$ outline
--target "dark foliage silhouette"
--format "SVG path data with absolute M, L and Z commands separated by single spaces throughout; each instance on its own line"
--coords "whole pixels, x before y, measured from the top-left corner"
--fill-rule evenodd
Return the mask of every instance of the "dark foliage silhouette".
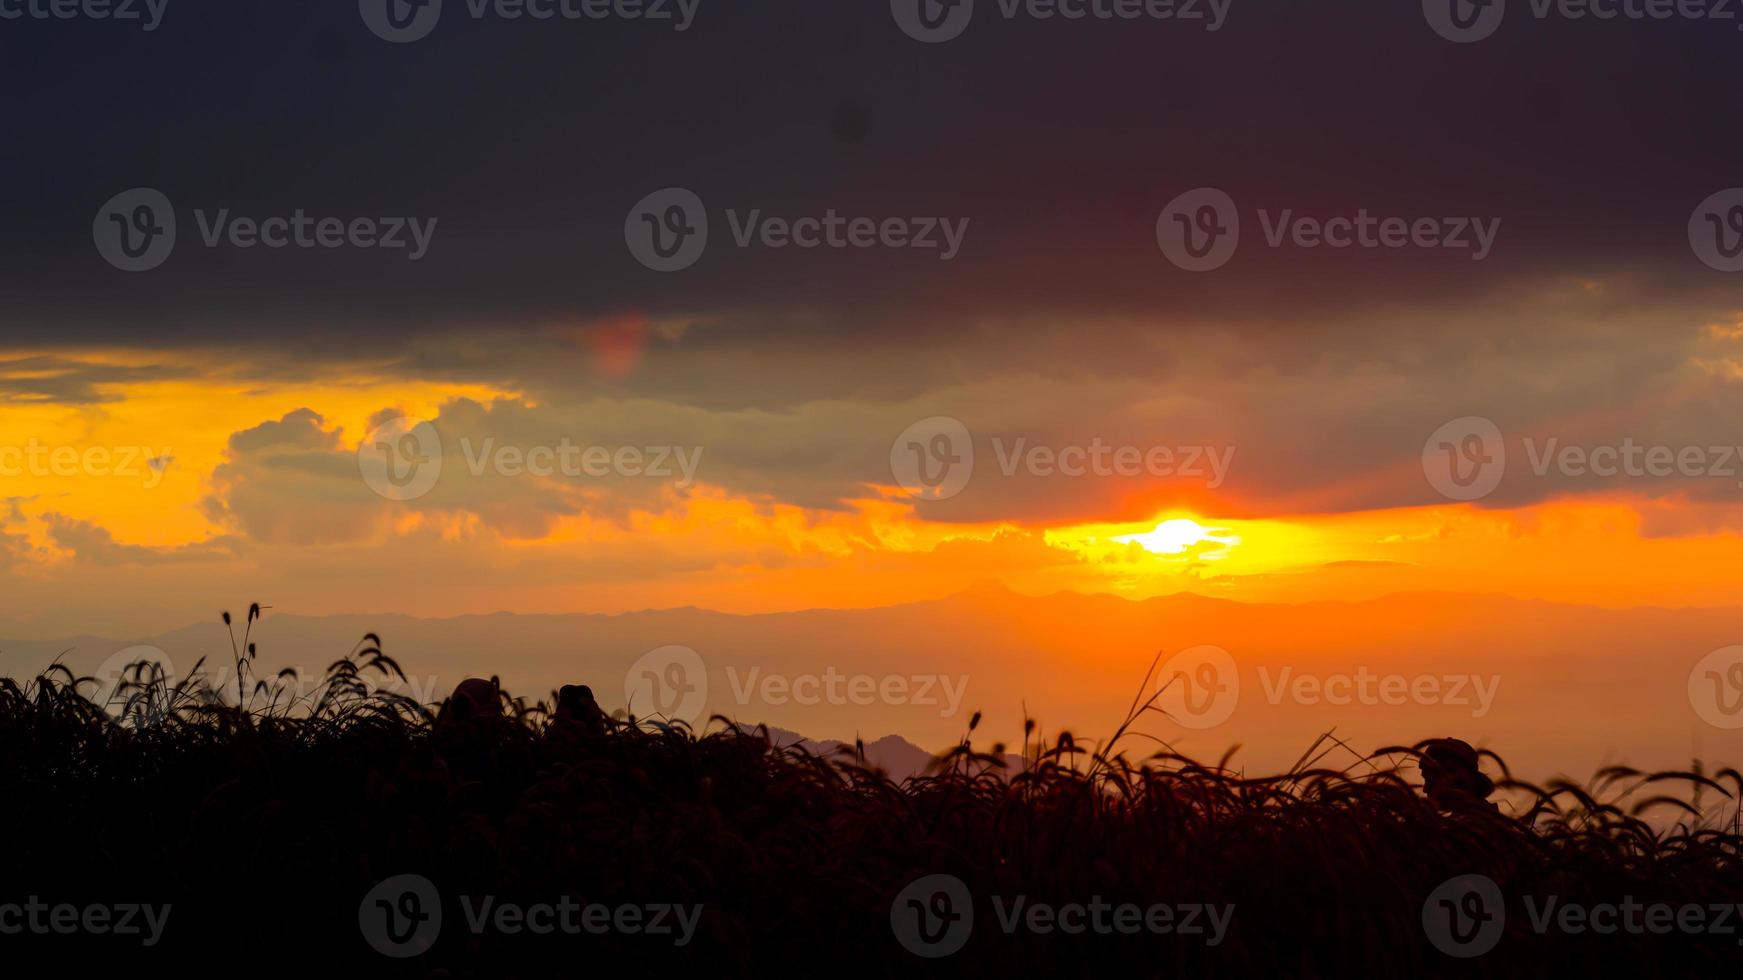
M 1640 976 L 1719 976 L 1743 964 L 1735 936 L 1535 933 L 1518 913 L 1492 953 L 1466 961 L 1447 957 L 1423 936 L 1424 898 L 1453 875 L 1484 874 L 1510 894 L 1555 894 L 1568 901 L 1719 902 L 1743 900 L 1735 770 L 1650 774 L 1612 767 L 1587 785 L 1530 786 L 1512 779 L 1498 758 L 1451 739 L 1383 749 L 1340 769 L 1325 762 L 1344 747 L 1324 738 L 1288 772 L 1259 777 L 1167 752 L 1128 759 L 1135 712 L 1100 749 L 1027 725 L 1020 772 L 1002 767 L 1003 744 L 979 750 L 971 732 L 926 775 L 895 784 L 848 750 L 826 759 L 723 723 L 698 733 L 682 725 L 604 716 L 588 688 L 567 686 L 546 705 L 512 698 L 493 680 L 467 680 L 439 712 L 373 685 L 404 677 L 372 634 L 304 694 L 289 673 L 244 686 L 256 654 L 244 638 L 232 698 L 194 677 L 173 682 L 142 664 L 100 705 L 89 682 L 59 667 L 25 683 L 0 679 L 0 760 L 7 848 L 0 900 L 172 902 L 174 916 L 157 948 L 112 939 L 4 936 L 6 947 L 89 964 L 112 955 L 208 972 L 415 976 L 583 976 L 618 969 L 748 975 L 1515 976 L 1537 971 Z M 1222 945 L 1178 935 L 1006 934 L 983 906 L 968 945 L 950 958 L 922 960 L 891 936 L 890 902 L 912 880 L 933 873 L 958 876 L 976 896 L 1024 896 L 1044 902 L 1233 903 L 1237 911 Z M 464 894 L 522 903 L 700 903 L 704 911 L 688 946 L 645 935 L 472 934 L 456 898 Z M 445 927 L 430 951 L 410 960 L 381 957 L 359 936 L 358 902 L 378 881 L 408 872 L 428 877 L 444 896 Z

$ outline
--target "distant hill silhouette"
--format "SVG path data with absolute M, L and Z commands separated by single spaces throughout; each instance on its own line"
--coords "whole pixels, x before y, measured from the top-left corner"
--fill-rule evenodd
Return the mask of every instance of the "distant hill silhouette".
M 933 767 L 937 755 L 897 735 L 887 735 L 863 744 L 864 761 L 871 767 L 882 771 L 896 781 L 926 774 Z M 766 731 L 772 745 L 782 748 L 797 745 L 812 753 L 833 758 L 838 757 L 840 750 L 855 751 L 854 743 L 831 740 L 816 741 L 784 729 L 768 727 Z M 1021 755 L 1014 753 L 1004 753 L 1009 772 L 1021 772 L 1023 761 Z M 743 730 L 754 731 L 756 726 L 740 726 Z

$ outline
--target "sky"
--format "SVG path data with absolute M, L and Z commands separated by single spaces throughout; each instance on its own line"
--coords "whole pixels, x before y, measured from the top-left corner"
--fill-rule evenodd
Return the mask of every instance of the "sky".
M 1730 246 L 1743 240 L 1743 133 L 1735 128 L 1737 23 L 1722 17 L 1596 18 L 1514 0 L 1491 36 L 1462 43 L 1437 34 L 1428 4 L 1193 4 L 1202 18 L 1042 18 L 1043 8 L 979 0 L 957 37 L 917 40 L 900 1 L 695 5 L 687 21 L 508 17 L 518 7 L 449 0 L 425 37 L 387 41 L 361 5 L 168 1 L 157 23 L 23 17 L 0 24 L 0 67 L 15 136 L 0 147 L 0 539 L 0 619 L 24 631 L 166 629 L 250 600 L 301 613 L 605 612 L 688 606 L 743 613 L 887 605 L 945 596 L 990 580 L 1030 596 L 1064 590 L 1142 598 L 1184 591 L 1251 602 L 1354 600 L 1412 591 L 1478 592 L 1617 608 L 1733 605 L 1743 593 L 1743 303 Z M 116 236 L 150 233 L 149 267 L 130 272 Z

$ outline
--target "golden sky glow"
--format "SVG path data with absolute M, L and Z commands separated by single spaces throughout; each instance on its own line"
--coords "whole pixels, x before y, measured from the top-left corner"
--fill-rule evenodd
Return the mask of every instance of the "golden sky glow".
M 199 502 L 210 491 L 209 476 L 222 461 L 229 435 L 309 405 L 355 440 L 368 430 L 367 419 L 387 406 L 417 417 L 433 416 L 441 402 L 457 397 L 489 398 L 505 393 L 474 385 L 404 383 L 358 373 L 337 384 L 326 378 L 261 382 L 204 378 L 119 385 L 106 391 L 115 399 L 92 405 L 8 402 L 0 413 L 0 446 L 26 447 L 34 442 L 50 447 L 148 449 L 174 459 L 159 475 L 97 477 L 58 475 L 55 469 L 0 476 L 0 498 L 33 496 L 53 501 L 56 512 L 101 524 L 123 542 L 165 548 L 202 540 L 217 531 L 201 512 Z M 99 354 L 80 353 L 80 360 L 107 365 L 161 364 L 174 358 L 124 351 Z M 210 368 L 209 361 L 189 359 L 192 368 Z
M 1743 582 L 1723 507 L 1606 492 L 1495 509 L 1461 504 L 1256 516 L 1243 500 L 1223 512 L 1212 493 L 1132 521 L 942 520 L 877 480 L 828 507 L 783 500 L 779 487 L 751 493 L 711 479 L 708 467 L 688 489 L 532 480 L 481 485 L 471 498 L 411 509 L 370 495 L 356 475 L 355 451 L 372 418 L 389 411 L 425 418 L 466 405 L 532 425 L 539 407 L 521 393 L 475 384 L 407 380 L 357 367 L 335 377 L 235 381 L 218 371 L 101 386 L 101 401 L 13 401 L 0 416 L 0 446 L 138 447 L 140 459 L 168 460 L 133 476 L 33 471 L 0 475 L 0 529 L 14 544 L 8 575 L 49 595 L 89 588 L 128 589 L 143 569 L 158 589 L 277 597 L 309 612 L 391 610 L 428 614 L 496 611 L 608 611 L 687 605 L 742 612 L 879 605 L 934 598 L 988 579 L 1032 595 L 1065 589 L 1141 598 L 1183 591 L 1250 601 L 1357 599 L 1416 589 L 1488 592 L 1601 605 L 1715 605 L 1733 602 Z M 231 438 L 267 423 L 298 434 L 297 452 L 238 460 Z M 124 367 L 147 359 L 120 352 L 77 355 L 82 362 Z

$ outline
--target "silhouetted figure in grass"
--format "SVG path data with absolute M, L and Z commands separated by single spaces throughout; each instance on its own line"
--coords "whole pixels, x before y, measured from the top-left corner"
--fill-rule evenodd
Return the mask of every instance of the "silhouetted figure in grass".
M 603 737 L 607 727 L 606 716 L 596 701 L 590 687 L 586 685 L 564 685 L 558 695 L 554 725 L 563 731 L 589 738 Z
M 477 720 L 494 718 L 500 720 L 503 714 L 500 683 L 499 678 L 493 676 L 489 679 L 471 678 L 462 680 L 440 710 L 435 723 L 438 729 L 463 724 L 471 724 Z
M 583 685 L 564 685 L 557 694 L 554 712 L 544 734 L 540 755 L 546 764 L 564 764 L 591 755 L 609 730 L 610 722 L 595 700 L 590 687 Z
M 1425 745 L 1419 758 L 1419 767 L 1424 779 L 1426 795 L 1438 808 L 1449 811 L 1493 811 L 1499 807 L 1486 799 L 1495 789 L 1493 781 L 1479 770 L 1479 753 L 1469 743 L 1453 738 L 1433 739 Z
M 515 726 L 504 711 L 504 702 L 499 679 L 494 676 L 489 679 L 469 678 L 460 683 L 438 713 L 431 736 L 431 745 L 461 782 L 482 780 L 497 768 Z

